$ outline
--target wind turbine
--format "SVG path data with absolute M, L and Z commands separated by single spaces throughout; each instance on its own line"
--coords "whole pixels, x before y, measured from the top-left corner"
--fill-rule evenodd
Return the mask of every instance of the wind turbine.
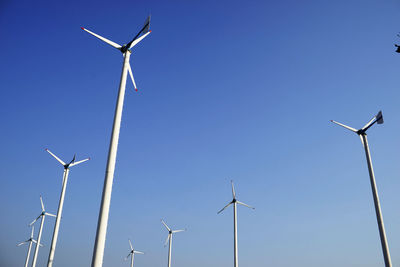
M 375 209 L 379 231 L 381 244 L 384 258 L 385 266 L 390 267 L 392 266 L 389 249 L 386 236 L 379 198 L 377 190 L 370 152 L 368 144 L 366 131 L 373 125 L 376 123 L 379 124 L 383 124 L 383 118 L 382 113 L 380 110 L 377 115 L 372 118 L 368 123 L 358 130 L 338 122 L 332 120 L 330 121 L 345 128 L 359 135 L 365 151 L 368 168 L 370 179 L 371 187 L 373 195 Z
M 45 218 L 46 215 L 54 217 L 56 217 L 56 215 L 52 214 L 46 212 L 45 209 L 42 198 L 42 196 L 40 196 L 42 211 L 38 217 L 33 221 L 30 224 L 31 227 L 39 218 L 41 218 L 41 222 L 38 235 L 37 241 L 35 249 L 34 256 L 32 264 L 32 267 L 35 267 L 36 265 L 37 258 L 39 249 L 39 245 L 37 244 L 40 244 L 42 231 Z
M 32 226 L 32 229 L 30 238 L 27 240 L 16 245 L 19 246 L 20 246 L 24 244 L 29 243 L 28 250 L 26 258 L 25 265 L 23 266 L 27 267 L 28 265 L 30 254 L 32 245 L 32 241 L 33 243 L 37 243 L 37 242 L 34 238 L 33 240 L 34 226 Z M 40 246 L 43 246 L 41 243 Z
M 167 230 L 168 231 L 168 235 L 164 245 L 165 247 L 168 241 L 169 243 L 168 261 L 168 267 L 172 266 L 171 265 L 171 258 L 172 242 L 172 238 L 174 233 L 183 232 L 181 231 L 186 231 L 186 229 L 182 230 L 171 230 L 163 220 L 161 220 L 161 221 Z
M 129 266 L 133 267 L 134 261 L 134 254 L 144 254 L 144 252 L 141 252 L 133 249 L 133 247 L 131 241 L 128 239 L 131 250 L 130 252 L 125 259 L 126 261 L 129 257 L 130 255 L 131 257 L 131 265 Z
M 65 192 L 67 184 L 69 172 L 69 168 L 84 162 L 90 159 L 90 158 L 75 162 L 75 160 L 76 156 L 74 155 L 73 159 L 68 163 L 63 162 L 63 161 L 50 151 L 47 149 L 45 149 L 50 155 L 54 157 L 57 161 L 63 165 L 64 170 L 63 174 L 62 187 L 59 203 L 56 220 L 53 233 L 52 241 L 49 254 L 47 266 L 51 267 L 53 263 L 55 251 L 58 235 L 59 229 L 62 213 L 65 194 Z
M 107 228 L 112 187 L 113 182 L 116 158 L 120 128 L 126 84 L 127 76 L 128 71 L 132 81 L 136 91 L 137 90 L 129 61 L 131 53 L 131 49 L 147 36 L 151 31 L 149 30 L 150 22 L 150 15 L 146 20 L 144 25 L 138 33 L 129 43 L 122 46 L 90 31 L 82 27 L 83 30 L 91 34 L 120 51 L 124 55 L 124 60 L 120 82 L 118 95 L 114 117 L 113 128 L 111 136 L 106 170 L 101 203 L 98 221 L 96 236 L 92 261 L 92 267 L 100 267 L 102 266 Z
M 236 199 L 236 195 L 233 183 L 233 181 L 231 181 L 232 192 L 233 200 L 230 202 L 223 208 L 216 214 L 218 214 L 220 213 L 232 204 L 233 204 L 234 220 L 234 267 L 238 267 L 238 255 L 237 236 L 237 204 L 239 204 L 247 207 L 252 209 L 256 209 L 244 203 L 239 201 Z

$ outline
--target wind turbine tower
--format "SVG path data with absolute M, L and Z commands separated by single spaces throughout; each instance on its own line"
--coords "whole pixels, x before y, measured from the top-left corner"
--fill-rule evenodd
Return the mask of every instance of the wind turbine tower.
M 63 165 L 64 170 L 63 174 L 62 187 L 59 203 L 56 220 L 53 233 L 52 241 L 49 254 L 47 266 L 50 267 L 54 264 L 53 263 L 55 251 L 58 235 L 59 229 L 62 213 L 65 194 L 68 178 L 70 167 L 77 165 L 86 161 L 90 159 L 90 158 L 85 159 L 77 162 L 75 162 L 75 155 L 72 160 L 68 163 L 63 162 L 63 161 L 50 151 L 47 149 L 45 150 L 52 156 L 60 163 Z
M 128 71 L 132 81 L 136 91 L 137 90 L 129 61 L 131 54 L 131 49 L 147 36 L 151 31 L 149 30 L 150 22 L 150 15 L 146 20 L 144 25 L 135 37 L 127 44 L 122 46 L 82 27 L 82 29 L 120 51 L 124 58 L 119 88 L 119 92 L 117 100 L 111 137 L 104 183 L 101 203 L 98 221 L 96 236 L 92 260 L 92 267 L 102 267 L 107 228 L 112 188 L 116 159 L 122 112 L 126 85 L 127 75 Z
M 161 220 L 161 221 L 167 230 L 168 231 L 168 235 L 165 243 L 164 246 L 166 246 L 167 242 L 169 243 L 168 262 L 168 267 L 171 267 L 171 260 L 172 242 L 172 238 L 174 233 L 176 233 L 186 231 L 186 229 L 182 230 L 171 230 L 163 220 Z
M 392 266 L 390 254 L 386 236 L 384 224 L 380 204 L 374 173 L 370 153 L 366 132 L 370 127 L 376 123 L 379 124 L 383 124 L 383 116 L 380 110 L 377 115 L 372 118 L 365 126 L 358 130 L 338 122 L 331 120 L 331 122 L 343 127 L 357 134 L 360 138 L 365 151 L 369 174 L 370 178 L 370 182 L 373 195 L 375 209 L 379 231 L 382 250 L 384 258 L 385 267 L 390 267 Z
M 238 267 L 238 254 L 237 235 L 237 204 L 239 204 L 252 209 L 256 209 L 244 203 L 239 201 L 236 199 L 236 195 L 233 183 L 233 181 L 231 181 L 232 192 L 233 200 L 230 202 L 223 208 L 216 214 L 218 214 L 220 213 L 232 204 L 233 204 L 234 225 L 234 267 Z

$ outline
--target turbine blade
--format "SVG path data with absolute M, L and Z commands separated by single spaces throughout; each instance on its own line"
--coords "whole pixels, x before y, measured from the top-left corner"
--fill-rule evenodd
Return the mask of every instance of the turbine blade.
M 379 111 L 377 115 L 376 114 L 376 119 L 378 124 L 383 124 L 384 122 L 383 118 L 382 111 Z
M 129 238 L 128 240 L 130 245 L 131 250 L 133 250 L 133 247 L 131 242 Z
M 118 44 L 101 36 L 90 31 L 89 30 L 82 27 L 81 28 L 81 29 L 91 34 L 101 40 L 115 48 L 119 50 L 120 50 L 121 46 L 121 45 Z
M 146 254 L 143 252 L 134 250 L 134 253 L 137 254 Z
M 134 86 L 135 91 L 138 91 L 138 89 L 137 89 L 135 81 L 133 75 L 131 67 L 129 63 L 128 64 L 128 71 Z
M 54 154 L 49 150 L 47 149 L 45 149 L 49 154 L 53 156 L 56 160 L 62 164 L 63 166 L 66 165 L 63 161 Z
M 29 224 L 29 226 L 33 225 L 42 215 L 39 215 L 36 219 Z
M 362 135 L 359 135 L 362 145 L 364 146 L 364 141 Z
M 170 231 L 172 230 L 166 225 L 166 224 L 162 219 L 161 221 L 164 225 L 167 230 Z
M 132 253 L 131 251 L 125 258 L 125 262 L 127 260 Z
M 148 31 L 148 32 L 144 34 L 140 37 L 131 41 L 131 42 L 127 45 L 129 49 L 133 48 L 136 45 L 148 35 L 152 32 L 150 31 Z
M 45 216 L 46 215 L 53 217 L 58 217 L 56 215 L 49 213 L 45 212 Z
M 184 230 L 176 230 L 172 231 L 172 233 L 176 233 L 186 231 L 186 229 L 182 229 Z
M 33 238 L 34 230 L 34 226 L 32 226 L 31 236 L 29 237 Z
M 72 160 L 70 161 L 68 165 L 70 165 L 74 163 L 76 158 L 76 154 L 74 154 L 74 156 Z
M 129 49 L 133 47 L 134 45 L 131 44 L 141 35 L 139 34 L 141 34 L 145 32 L 152 32 L 149 30 L 150 24 L 150 22 L 151 16 L 148 16 L 145 22 L 143 27 L 142 28 L 137 34 L 127 45 L 127 46 Z
M 345 128 L 356 133 L 357 133 L 357 130 L 353 128 L 343 124 L 335 121 L 333 120 L 330 121 Z
M 236 202 L 239 204 L 245 206 L 252 209 L 256 209 L 255 208 L 244 203 L 239 201 Z
M 20 246 L 26 243 L 25 241 L 23 242 L 22 242 L 16 245 L 16 246 Z
M 216 213 L 218 214 L 222 212 L 224 210 L 233 203 L 231 202 L 229 202 L 226 206 Z
M 42 196 L 40 196 L 41 205 L 42 209 L 42 211 L 45 211 L 44 204 L 43 203 Z
M 365 131 L 373 125 L 376 121 L 376 116 L 374 116 L 371 120 L 362 127 L 362 130 Z
M 89 158 L 76 162 L 74 162 L 69 165 L 71 167 L 79 164 L 87 161 L 91 159 Z
M 32 242 L 35 242 L 33 243 L 37 244 L 37 241 L 33 239 L 32 238 Z M 39 246 L 43 247 L 44 245 L 43 244 L 39 244 Z
M 168 234 L 167 238 L 164 244 L 164 248 L 166 246 L 170 238 L 171 234 Z
M 234 187 L 233 180 L 231 180 L 232 192 L 233 199 L 237 198 L 236 197 L 235 191 Z

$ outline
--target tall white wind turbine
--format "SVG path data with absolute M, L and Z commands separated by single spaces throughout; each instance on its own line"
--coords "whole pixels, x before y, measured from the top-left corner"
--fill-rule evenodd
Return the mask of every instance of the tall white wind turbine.
M 220 213 L 232 204 L 233 204 L 234 224 L 234 267 L 238 267 L 238 255 L 237 236 L 237 204 L 239 204 L 252 209 L 256 209 L 244 203 L 239 201 L 236 199 L 236 195 L 233 183 L 233 181 L 231 181 L 232 192 L 233 200 L 230 202 L 223 208 L 216 214 L 218 214 Z
M 36 243 L 38 242 L 34 239 L 33 238 L 34 230 L 34 226 L 32 226 L 31 235 L 29 239 L 25 241 L 18 244 L 16 245 L 18 246 L 22 246 L 20 245 L 27 244 L 28 242 L 29 246 L 28 244 L 28 250 L 26 258 L 25 265 L 23 266 L 27 267 L 29 262 L 30 255 L 32 244 L 32 243 Z M 39 245 L 42 246 L 42 244 Z
M 68 163 L 66 163 L 59 158 L 57 156 L 47 149 L 45 150 L 52 156 L 60 163 L 63 165 L 64 171 L 63 170 L 62 188 L 59 203 L 56 220 L 53 233 L 52 241 L 49 254 L 47 266 L 50 267 L 54 264 L 53 263 L 55 251 L 58 235 L 60 224 L 62 213 L 65 194 L 68 178 L 70 167 L 77 165 L 86 161 L 90 159 L 90 158 L 75 162 L 75 154 L 72 160 Z
M 130 249 L 131 249 L 129 254 L 128 254 L 125 259 L 126 261 L 129 257 L 130 255 L 131 257 L 131 262 L 130 266 L 133 267 L 134 261 L 134 254 L 144 254 L 144 252 L 142 252 L 135 250 L 134 249 L 130 240 L 128 239 L 130 247 Z
M 165 247 L 168 241 L 169 243 L 168 261 L 168 267 L 172 266 L 171 265 L 171 260 L 172 242 L 172 238 L 174 233 L 183 232 L 181 231 L 186 231 L 186 229 L 182 230 L 171 230 L 163 220 L 161 220 L 161 221 L 167 230 L 168 231 L 168 235 L 164 245 Z
M 99 215 L 97 229 L 92 261 L 92 267 L 101 267 L 103 262 L 103 258 L 108 221 L 112 187 L 113 182 L 116 158 L 120 128 L 126 84 L 127 76 L 128 71 L 132 81 L 136 91 L 137 90 L 129 61 L 131 53 L 131 49 L 147 36 L 151 31 L 149 30 L 150 20 L 150 15 L 146 20 L 145 24 L 135 37 L 127 44 L 122 46 L 90 31 L 82 27 L 82 29 L 96 37 L 120 51 L 123 54 L 124 60 L 119 88 L 119 92 L 117 100 L 111 137 L 109 149 L 108 158 L 103 189 L 102 198 Z
M 360 138 L 365 151 L 368 168 L 370 178 L 370 182 L 373 195 L 375 209 L 379 231 L 382 250 L 384 258 L 385 266 L 390 267 L 392 266 L 390 254 L 386 236 L 384 224 L 383 220 L 377 188 L 373 169 L 367 137 L 366 131 L 373 125 L 376 123 L 379 124 L 383 124 L 383 116 L 380 110 L 377 115 L 372 118 L 365 126 L 358 130 L 338 122 L 332 120 L 330 121 L 349 130 L 357 134 Z
M 38 235 L 37 241 L 35 249 L 34 256 L 32 264 L 32 267 L 35 267 L 39 250 L 39 245 L 37 244 L 41 244 L 41 236 L 45 218 L 48 214 L 48 216 L 56 217 L 56 215 L 52 214 L 46 212 L 45 209 L 42 198 L 42 196 L 40 196 L 41 205 L 42 211 L 38 217 L 33 221 L 30 224 L 31 227 L 39 218 L 41 218 L 41 222 Z

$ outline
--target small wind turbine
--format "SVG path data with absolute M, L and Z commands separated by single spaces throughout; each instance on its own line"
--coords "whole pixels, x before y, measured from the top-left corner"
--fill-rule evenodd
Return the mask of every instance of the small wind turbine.
M 376 214 L 379 231 L 382 249 L 384 258 L 385 266 L 390 267 L 392 266 L 391 261 L 389 249 L 386 236 L 379 198 L 377 190 L 370 152 L 368 144 L 366 131 L 373 125 L 376 123 L 379 124 L 383 124 L 383 118 L 382 113 L 380 110 L 377 115 L 372 118 L 368 123 L 358 130 L 338 122 L 332 120 L 330 121 L 345 128 L 359 135 L 365 151 L 368 168 L 369 172 L 371 187 L 373 195 L 374 203 Z
M 107 228 L 112 187 L 113 182 L 118 143 L 123 105 L 128 71 L 132 81 L 136 91 L 137 90 L 129 61 L 131 53 L 131 49 L 147 36 L 151 31 L 149 30 L 150 22 L 150 15 L 146 20 L 144 25 L 135 37 L 127 44 L 122 46 L 90 31 L 82 27 L 83 30 L 89 33 L 115 48 L 119 50 L 124 55 L 124 60 L 119 88 L 119 92 L 116 106 L 109 150 L 101 203 L 98 221 L 96 236 L 92 261 L 92 267 L 100 267 L 102 266 Z
M 172 238 L 174 233 L 183 232 L 181 231 L 186 231 L 186 229 L 182 230 L 171 230 L 163 220 L 161 220 L 161 221 L 167 230 L 168 231 L 168 235 L 164 245 L 165 247 L 168 241 L 169 243 L 168 261 L 168 267 L 172 266 L 171 265 L 171 260 L 172 242 Z
M 16 245 L 19 246 L 20 246 L 24 244 L 29 243 L 28 250 L 25 263 L 25 267 L 29 266 L 28 265 L 29 260 L 30 256 L 31 249 L 32 245 L 32 241 L 33 243 L 37 243 L 37 242 L 34 238 L 33 240 L 34 226 L 32 226 L 32 229 L 30 238 L 27 240 Z M 40 246 L 43 246 L 41 243 Z
M 38 244 L 40 244 L 42 231 L 45 218 L 46 215 L 54 217 L 56 217 L 56 215 L 52 214 L 46 212 L 45 209 L 42 198 L 42 196 L 40 196 L 41 205 L 42 211 L 38 217 L 33 221 L 30 224 L 31 227 L 39 218 L 41 218 L 41 222 L 38 235 L 37 241 L 35 249 L 34 256 L 32 264 L 32 267 L 35 267 L 37 259 L 39 248 Z
M 236 199 L 236 195 L 233 183 L 233 181 L 231 181 L 232 192 L 233 200 L 230 202 L 223 208 L 216 214 L 218 214 L 220 213 L 232 204 L 233 204 L 234 218 L 234 267 L 238 267 L 238 255 L 237 236 L 237 204 L 239 204 L 247 207 L 252 209 L 256 209 L 244 203 L 239 201 Z
M 62 213 L 65 194 L 66 187 L 68 179 L 69 172 L 69 168 L 84 162 L 90 159 L 90 158 L 85 159 L 77 162 L 75 162 L 75 154 L 72 160 L 68 163 L 63 162 L 63 161 L 50 151 L 47 149 L 45 150 L 52 156 L 60 163 L 63 165 L 64 170 L 63 174 L 62 187 L 59 203 L 56 220 L 53 233 L 52 241 L 49 254 L 47 266 L 51 267 L 53 263 L 55 251 L 58 235 L 59 229 Z
M 141 252 L 133 249 L 133 247 L 131 241 L 128 239 L 131 250 L 130 252 L 125 259 L 126 261 L 129 257 L 130 255 L 131 257 L 131 265 L 129 266 L 133 267 L 134 261 L 134 254 L 144 254 L 144 252 Z

